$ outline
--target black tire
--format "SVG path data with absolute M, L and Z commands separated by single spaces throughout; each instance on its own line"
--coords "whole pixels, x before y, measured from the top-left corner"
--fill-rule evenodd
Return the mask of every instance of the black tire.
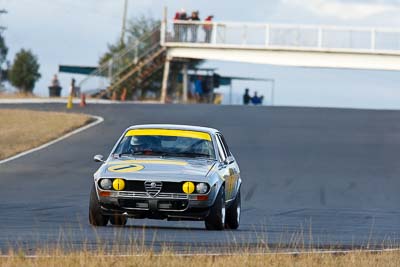
M 94 185 L 93 184 L 90 195 L 89 212 L 89 223 L 94 226 L 106 226 L 108 222 L 109 218 L 109 217 L 102 214 L 99 202 L 97 198 L 96 190 Z
M 235 198 L 235 199 L 229 208 L 227 208 L 227 210 L 225 226 L 228 229 L 236 229 L 238 228 L 240 223 L 241 207 L 241 200 L 240 187 Z
M 112 225 L 121 226 L 125 226 L 127 222 L 127 218 L 125 216 L 117 215 L 113 215 L 115 216 L 110 216 L 110 222 Z
M 225 203 L 225 188 L 222 186 L 216 198 L 214 205 L 210 208 L 210 212 L 208 216 L 205 219 L 205 226 L 207 230 L 223 230 L 225 225 L 225 216 L 226 212 Z

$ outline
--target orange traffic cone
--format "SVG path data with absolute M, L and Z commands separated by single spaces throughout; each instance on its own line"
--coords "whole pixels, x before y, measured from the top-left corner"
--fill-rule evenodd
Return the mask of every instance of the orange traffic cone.
M 127 91 L 127 90 L 128 89 L 124 88 L 122 94 L 121 95 L 121 99 L 119 100 L 123 101 L 126 101 Z
M 81 97 L 80 107 L 85 107 L 86 105 L 86 97 L 84 93 L 83 94 L 82 92 Z

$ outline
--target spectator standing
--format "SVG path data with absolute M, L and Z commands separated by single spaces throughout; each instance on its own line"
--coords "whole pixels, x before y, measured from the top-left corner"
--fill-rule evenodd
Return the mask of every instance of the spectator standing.
M 191 15 L 190 20 L 194 22 L 195 23 L 191 25 L 190 24 L 191 30 L 191 42 L 197 42 L 197 37 L 198 29 L 199 25 L 198 24 L 194 24 L 197 23 L 199 20 L 200 22 L 199 13 L 198 11 L 193 11 Z
M 195 80 L 194 84 L 195 86 L 195 96 L 197 101 L 199 102 L 201 100 L 203 93 L 203 84 L 201 76 L 197 76 L 199 77 Z
M 175 14 L 173 25 L 174 24 L 173 26 L 174 30 L 174 40 L 175 42 L 180 40 L 179 29 L 180 29 L 180 25 L 178 24 L 180 19 L 180 14 L 181 13 L 177 12 Z
M 186 14 L 185 8 L 184 10 L 182 7 L 179 18 L 180 21 L 185 22 L 180 24 L 180 41 L 185 42 L 187 42 L 187 37 L 188 25 L 184 23 L 188 20 L 187 12 Z
M 249 89 L 247 88 L 246 87 L 245 92 L 243 96 L 243 103 L 244 105 L 248 105 L 250 103 L 251 97 L 249 93 Z
M 196 95 L 195 81 L 191 80 L 189 84 L 189 98 L 191 99 L 195 99 Z
M 76 96 L 75 87 L 76 89 L 75 84 L 75 80 L 76 79 L 72 78 L 70 88 L 69 95 L 73 97 L 74 97 Z
M 60 87 L 60 85 L 57 74 L 56 73 L 53 77 L 52 81 L 51 82 L 51 86 L 56 87 Z
M 257 94 L 257 93 L 256 91 L 251 99 L 252 104 L 257 105 L 258 105 L 262 104 L 263 98 L 263 96 L 259 97 Z
M 49 96 L 52 97 L 60 97 L 61 93 L 61 89 L 60 83 L 56 74 L 52 78 L 50 86 L 48 87 L 49 89 Z
M 211 41 L 211 35 L 213 26 L 212 23 L 213 15 L 211 15 L 206 18 L 204 23 L 203 28 L 205 32 L 205 41 L 206 43 L 210 43 Z

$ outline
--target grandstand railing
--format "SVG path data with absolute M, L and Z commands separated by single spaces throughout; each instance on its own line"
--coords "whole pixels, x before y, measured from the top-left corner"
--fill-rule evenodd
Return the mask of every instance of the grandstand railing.
M 390 28 L 343 27 L 339 26 L 306 25 L 269 24 L 251 23 L 229 22 L 211 22 L 176 21 L 172 22 L 164 22 L 163 28 L 166 32 L 163 34 L 164 40 L 161 41 L 167 45 L 204 46 L 243 48 L 260 48 L 267 49 L 282 48 L 292 50 L 326 50 L 334 52 L 338 51 L 378 53 L 382 52 L 385 53 L 400 54 L 400 29 Z

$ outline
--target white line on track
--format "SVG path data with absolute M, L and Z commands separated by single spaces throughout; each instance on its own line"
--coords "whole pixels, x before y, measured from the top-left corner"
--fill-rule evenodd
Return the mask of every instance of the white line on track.
M 400 249 L 367 249 L 365 250 L 361 249 L 356 250 L 326 250 L 304 251 L 297 251 L 275 252 L 269 252 L 261 253 L 263 252 L 245 253 L 185 253 L 167 254 L 167 255 L 152 253 L 151 257 L 187 257 L 210 256 L 215 256 L 213 257 L 222 256 L 226 256 L 249 255 L 253 256 L 274 255 L 289 255 L 296 256 L 301 255 L 324 254 L 341 255 L 355 253 L 359 254 L 364 253 L 374 253 L 395 252 L 399 252 Z M 93 255 L 90 257 L 119 257 L 123 258 L 130 257 L 143 257 L 148 256 L 151 254 L 105 254 L 103 255 Z M 59 256 L 45 255 L 25 255 L 22 257 L 29 258 L 64 258 L 68 256 L 57 255 Z M 18 255 L 0 255 L 0 259 L 1 258 L 21 257 Z
M 20 99 L 16 98 L 18 99 L 0 99 L 0 104 L 55 104 L 53 103 L 60 104 L 65 104 L 69 101 L 68 100 L 67 98 L 28 98 Z M 89 104 L 160 104 L 160 102 L 158 101 L 122 101 L 124 102 L 112 100 L 98 99 L 86 99 L 86 103 Z M 77 98 L 73 98 L 73 104 L 78 104 L 82 101 L 81 100 Z
M 99 124 L 103 122 L 104 121 L 103 117 L 86 114 L 84 114 L 89 116 L 94 119 L 95 119 L 95 121 L 66 134 L 56 139 L 32 149 L 25 151 L 11 157 L 1 160 L 0 159 L 0 164 L 2 164 L 19 158 L 34 152 L 38 151 L 56 143 L 72 136 L 86 130 Z

